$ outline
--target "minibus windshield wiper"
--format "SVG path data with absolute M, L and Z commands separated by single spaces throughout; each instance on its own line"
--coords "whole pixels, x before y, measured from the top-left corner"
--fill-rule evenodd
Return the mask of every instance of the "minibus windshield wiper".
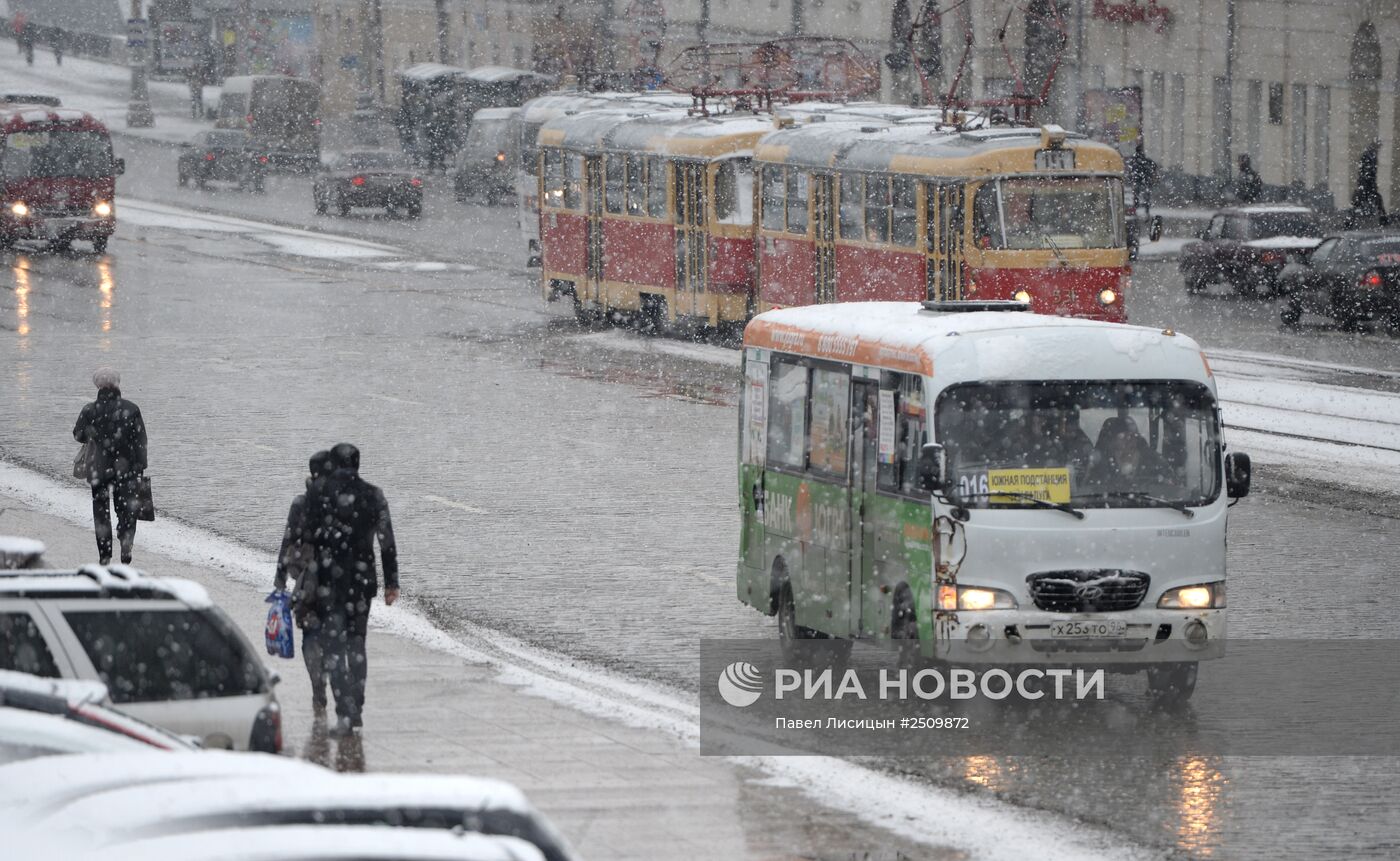
M 1043 508 L 1049 508 L 1065 512 L 1074 516 L 1078 519 L 1084 519 L 1085 516 L 1083 512 L 1066 503 L 1058 503 L 1042 499 L 1027 493 L 1008 491 L 996 491 L 965 494 L 949 493 L 949 498 L 958 503 L 971 499 L 988 498 L 993 496 L 1002 497 L 1010 497 L 1030 502 Z
M 1076 495 L 1075 498 L 1080 500 L 1091 499 L 1113 499 L 1142 500 L 1173 509 L 1190 518 L 1195 517 L 1195 512 L 1182 503 L 1137 491 L 1116 491 L 1099 493 Z

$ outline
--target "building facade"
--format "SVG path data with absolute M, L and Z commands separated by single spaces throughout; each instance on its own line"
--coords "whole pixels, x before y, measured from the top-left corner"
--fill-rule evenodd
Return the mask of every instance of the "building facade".
M 940 5 L 919 0 L 316 0 L 321 72 L 331 110 L 350 110 L 355 92 L 370 87 L 381 104 L 394 103 L 393 71 L 424 60 L 464 66 L 506 65 L 595 79 L 628 80 L 631 72 L 703 42 L 757 41 L 796 33 L 849 39 L 873 57 L 895 56 L 884 68 L 883 97 L 892 101 L 921 100 L 925 90 L 911 63 L 898 61 L 912 43 L 931 75 L 927 89 L 936 101 L 956 78 L 965 97 L 991 97 L 1011 93 L 1016 77 L 1043 74 L 1048 62 L 1027 44 L 1065 44 L 1048 104 L 1036 118 L 1103 134 L 1106 117 L 1126 150 L 1140 137 L 1146 152 L 1164 168 L 1168 197 L 1213 199 L 1230 186 L 1240 154 L 1248 154 L 1275 196 L 1305 197 L 1321 205 L 1348 206 L 1361 151 L 1379 139 L 1381 189 L 1389 201 L 1400 196 L 1400 0 L 970 0 L 944 15 L 929 14 Z M 906 21 L 920 23 L 911 40 Z M 1005 26 L 1005 51 L 995 35 Z M 969 31 L 974 45 L 963 57 Z

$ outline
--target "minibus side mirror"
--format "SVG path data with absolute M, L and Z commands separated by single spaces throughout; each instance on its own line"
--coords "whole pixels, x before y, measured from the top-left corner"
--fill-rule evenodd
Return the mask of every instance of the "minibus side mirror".
M 926 443 L 921 447 L 917 463 L 917 482 L 920 489 L 926 492 L 931 492 L 943 487 L 946 464 L 944 447 L 936 443 Z
M 1225 474 L 1227 494 L 1230 498 L 1236 499 L 1247 496 L 1250 491 L 1252 469 L 1250 456 L 1244 453 L 1233 452 L 1226 455 L 1225 462 Z
M 124 158 L 115 158 L 113 162 L 113 176 L 119 176 L 125 173 L 126 165 Z

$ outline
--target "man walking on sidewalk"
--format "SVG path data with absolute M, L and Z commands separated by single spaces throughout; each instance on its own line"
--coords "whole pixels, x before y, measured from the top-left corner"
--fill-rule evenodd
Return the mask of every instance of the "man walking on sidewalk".
M 311 681 L 313 716 L 324 720 L 327 702 L 326 693 L 327 669 L 322 638 L 324 609 L 317 606 L 316 574 L 313 570 L 314 546 L 307 518 L 307 500 L 320 492 L 321 487 L 334 471 L 334 464 L 330 451 L 319 451 L 311 456 L 306 484 L 307 492 L 294 497 L 289 511 L 276 569 L 274 589 L 286 590 L 290 574 L 292 582 L 293 615 L 303 634 L 302 654 Z
M 382 491 L 359 476 L 360 453 L 356 447 L 342 442 L 331 450 L 336 470 L 308 499 L 307 514 L 315 545 L 318 606 L 326 607 L 322 637 L 337 713 L 337 724 L 330 734 L 343 737 L 362 725 L 367 675 L 366 638 L 371 599 L 379 592 L 373 545 L 377 538 L 384 569 L 385 605 L 393 605 L 399 596 L 397 555 L 388 506 Z
M 93 381 L 98 390 L 97 398 L 83 407 L 73 430 L 73 436 L 81 444 L 93 443 L 87 478 L 92 494 L 95 535 L 101 564 L 109 564 L 112 553 L 112 528 L 109 509 L 109 497 L 116 510 L 117 530 L 123 564 L 131 563 L 139 502 L 138 497 L 139 484 L 147 465 L 147 437 L 142 415 L 138 405 L 121 397 L 119 372 L 105 367 L 94 372 Z

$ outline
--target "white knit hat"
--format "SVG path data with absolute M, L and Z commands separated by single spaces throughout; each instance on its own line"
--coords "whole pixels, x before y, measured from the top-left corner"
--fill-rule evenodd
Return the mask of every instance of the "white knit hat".
M 108 367 L 101 367 L 94 372 L 93 380 L 94 385 L 99 389 L 119 386 L 120 382 L 120 374 L 115 369 Z

